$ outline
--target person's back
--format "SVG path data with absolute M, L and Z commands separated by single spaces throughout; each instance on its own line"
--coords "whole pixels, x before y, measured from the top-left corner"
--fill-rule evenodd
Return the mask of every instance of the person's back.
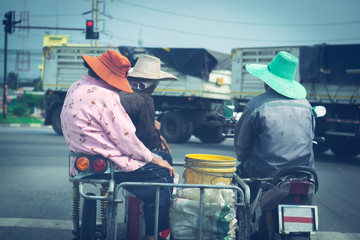
M 306 166 L 313 167 L 314 163 L 314 158 L 312 148 L 312 140 L 314 136 L 315 121 L 311 111 L 311 107 L 309 103 L 306 99 L 290 99 L 279 94 L 270 88 L 267 92 L 252 99 L 247 106 L 239 123 L 236 128 L 235 133 L 236 145 L 240 147 L 235 148 L 239 160 L 245 159 L 243 168 L 245 169 L 249 176 L 258 177 L 264 177 L 281 168 L 292 166 Z M 241 122 L 251 122 L 252 127 L 245 127 Z M 252 148 L 250 152 L 242 150 L 251 146 Z M 249 136 L 246 138 L 238 137 L 245 135 Z
M 134 93 L 120 92 L 120 97 L 121 103 L 125 110 L 128 114 L 133 123 L 136 128 L 136 135 L 143 143 L 148 149 L 160 149 L 161 145 L 160 134 L 160 130 L 156 129 L 154 124 L 155 120 L 155 111 L 154 107 L 153 100 L 150 95 L 140 90 L 133 89 Z
M 254 64 L 249 64 L 245 67 L 249 73 L 264 81 L 266 92 L 253 98 L 246 106 L 235 130 L 234 145 L 238 161 L 242 163 L 238 167 L 242 177 L 265 177 L 282 168 L 290 166 L 303 166 L 314 167 L 314 158 L 312 141 L 314 137 L 315 125 L 315 121 L 310 104 L 306 99 L 306 91 L 304 87 L 294 79 L 298 61 L 295 57 L 288 53 L 281 51 L 268 65 Z
M 155 120 L 155 108 L 153 99 L 151 95 L 160 81 L 174 81 L 178 80 L 175 76 L 161 70 L 161 62 L 159 58 L 153 56 L 141 54 L 134 67 L 129 73 L 128 80 L 133 89 L 134 93 L 130 94 L 124 92 L 120 92 L 120 100 L 122 105 L 128 114 L 136 128 L 136 135 L 144 144 L 148 148 L 157 154 L 164 158 L 171 162 L 170 150 L 165 139 L 161 136 L 160 129 L 160 123 Z M 166 152 L 170 154 L 165 154 Z

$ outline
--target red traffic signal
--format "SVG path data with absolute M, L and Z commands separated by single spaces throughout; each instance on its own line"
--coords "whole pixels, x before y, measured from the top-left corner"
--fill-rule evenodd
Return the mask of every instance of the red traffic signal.
M 92 28 L 93 26 L 93 20 L 87 20 L 86 24 L 88 26 L 86 27 Z
M 98 32 L 94 32 L 94 21 L 92 20 L 86 20 L 86 39 L 99 39 L 99 34 Z

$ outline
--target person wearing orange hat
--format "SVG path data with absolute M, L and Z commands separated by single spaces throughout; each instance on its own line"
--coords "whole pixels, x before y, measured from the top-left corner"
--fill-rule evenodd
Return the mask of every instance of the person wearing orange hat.
M 119 91 L 133 92 L 127 80 L 130 63 L 128 59 L 115 50 L 109 50 L 100 56 L 96 57 L 83 55 L 84 65 L 88 70 L 88 74 L 84 75 L 82 79 L 73 83 L 68 90 L 61 113 L 61 125 L 66 142 L 72 152 L 93 155 L 99 154 L 113 161 L 116 169 L 115 182 L 149 182 L 172 183 L 175 170 L 168 162 L 156 156 L 137 138 L 135 133 L 136 129 L 120 102 Z M 144 201 L 145 222 L 147 227 L 146 239 L 152 239 L 154 235 L 155 193 L 155 188 L 144 187 L 140 189 L 134 187 L 127 189 Z M 160 208 L 159 219 L 159 232 L 168 228 L 168 209 L 170 205 L 171 188 L 161 188 L 161 200 L 163 204 Z M 73 165 L 70 171 L 71 175 L 81 177 Z

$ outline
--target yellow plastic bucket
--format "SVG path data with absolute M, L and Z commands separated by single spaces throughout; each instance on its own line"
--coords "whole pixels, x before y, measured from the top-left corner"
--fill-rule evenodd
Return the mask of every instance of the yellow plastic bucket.
M 185 183 L 194 184 L 206 184 L 213 185 L 219 183 L 227 184 L 227 185 L 231 183 L 233 174 L 236 170 L 236 159 L 232 157 L 218 155 L 200 154 L 188 154 L 185 158 L 185 170 L 184 175 Z

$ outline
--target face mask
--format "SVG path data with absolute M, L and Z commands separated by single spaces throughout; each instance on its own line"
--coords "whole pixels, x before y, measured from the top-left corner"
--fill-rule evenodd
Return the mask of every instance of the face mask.
M 138 82 L 131 81 L 130 84 L 133 90 L 134 89 L 143 90 L 150 87 L 158 84 L 160 82 L 155 80 L 155 81 Z

